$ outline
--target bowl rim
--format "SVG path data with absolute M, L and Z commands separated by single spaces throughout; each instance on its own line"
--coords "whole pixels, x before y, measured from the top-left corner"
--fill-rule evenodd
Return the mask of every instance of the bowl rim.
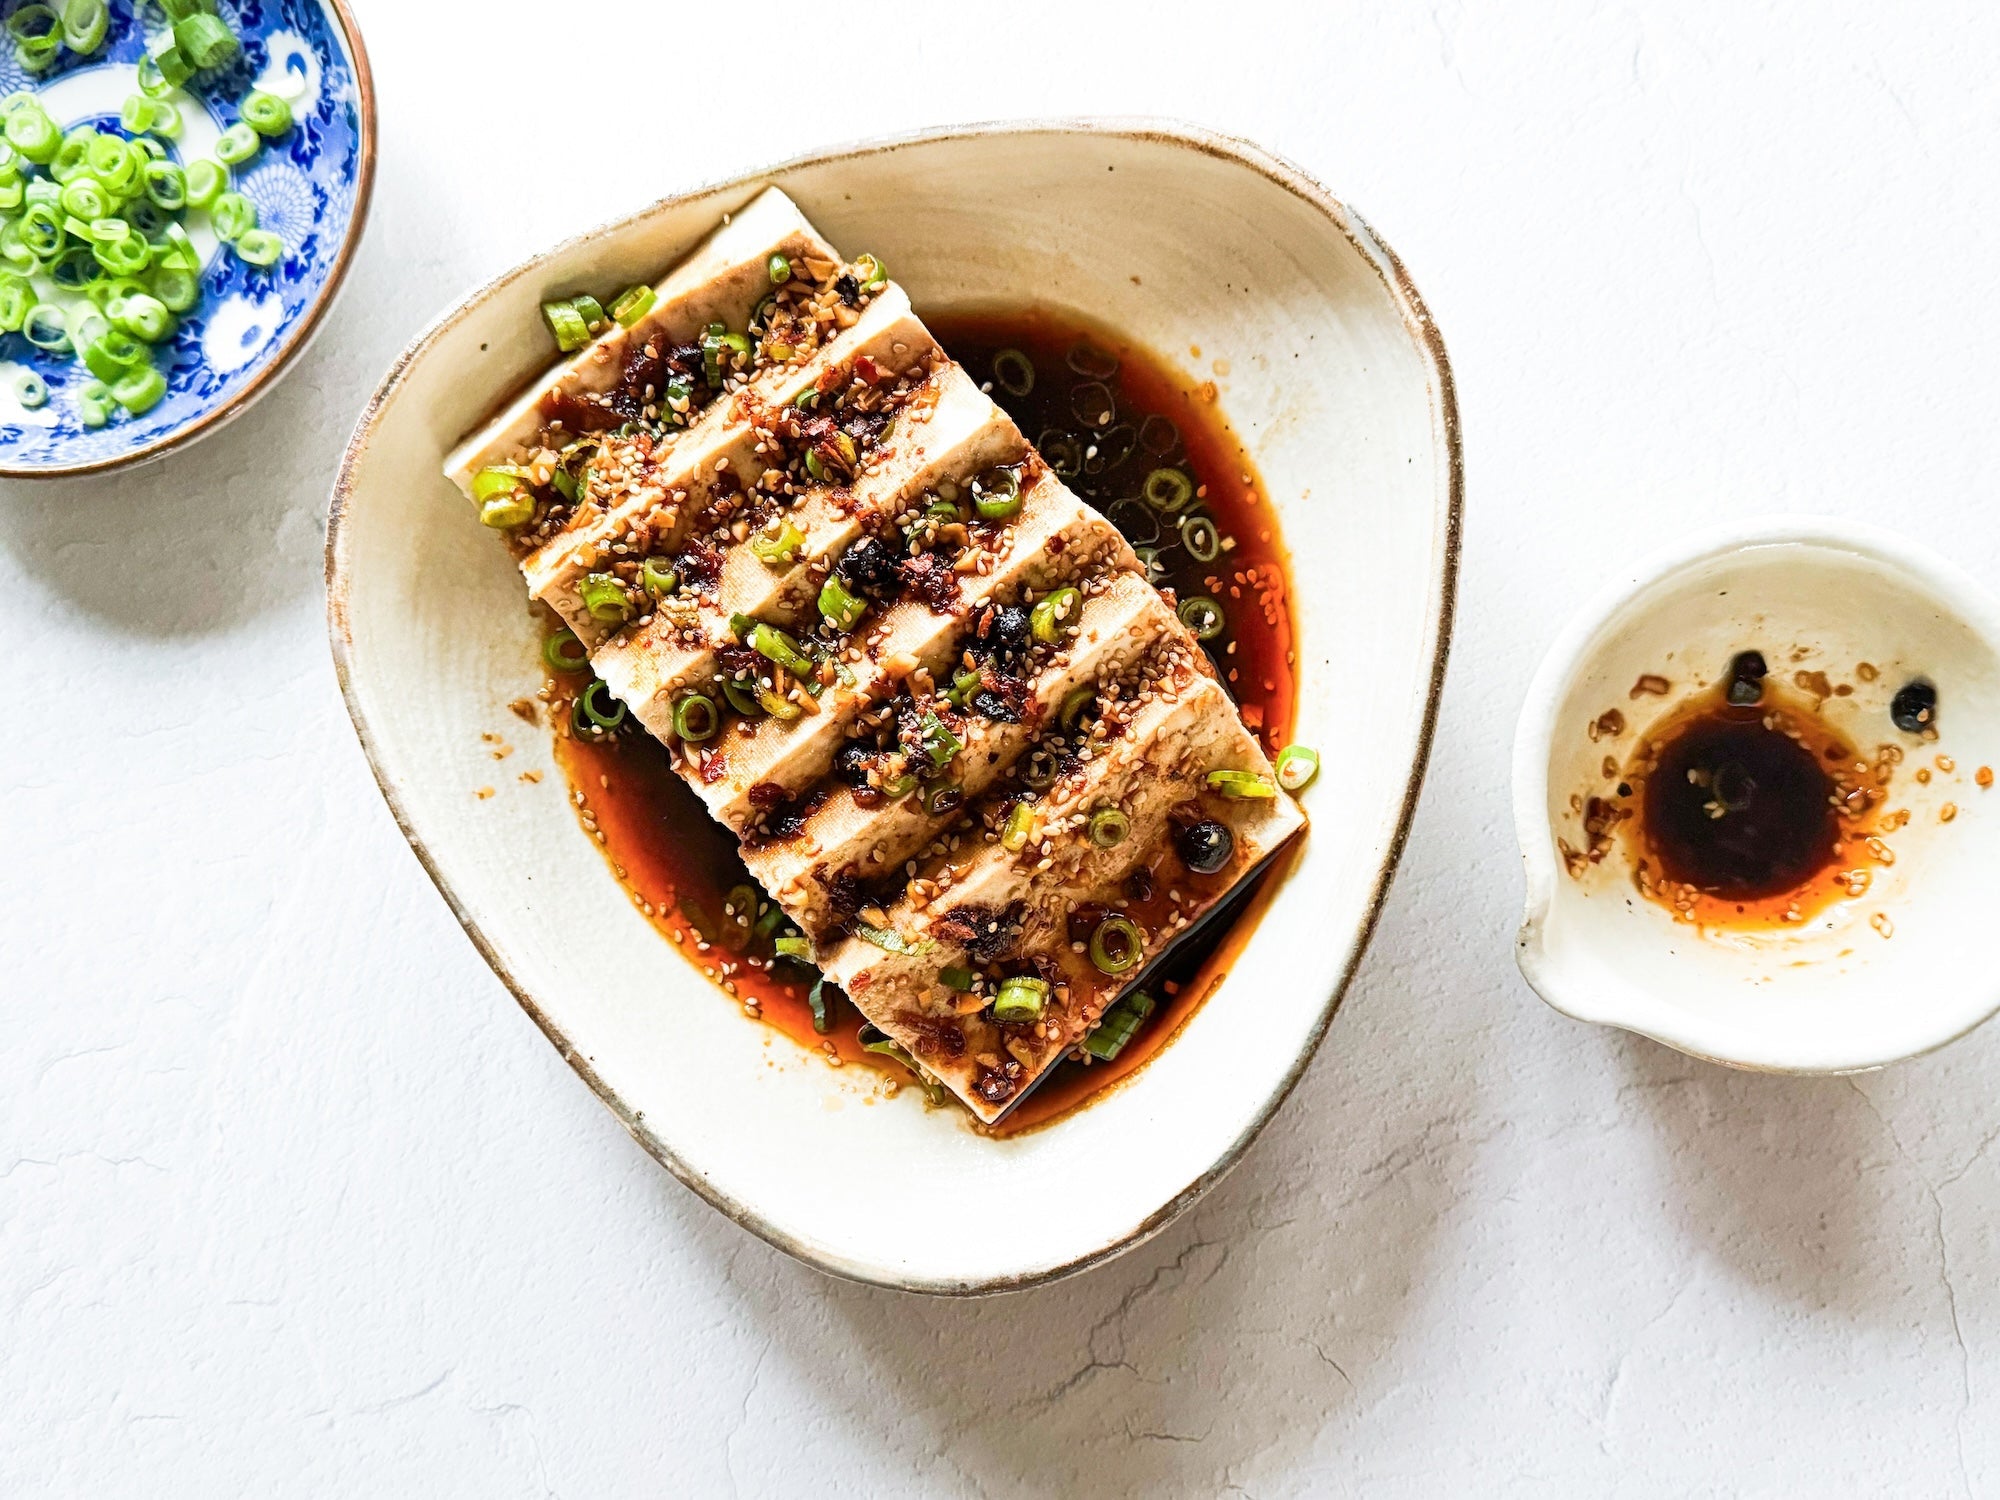
M 1295 164 L 1247 140 L 1184 122 L 1156 117 L 1067 117 L 988 121 L 875 137 L 819 149 L 675 193 L 574 235 L 482 283 L 433 319 L 394 360 L 361 413 L 337 471 L 330 498 L 325 560 L 329 637 L 342 696 L 380 791 L 411 849 L 480 955 L 555 1049 L 651 1157 L 723 1216 L 794 1258 L 840 1279 L 908 1292 L 964 1298 L 1043 1286 L 1114 1257 L 1162 1229 L 1233 1168 L 1292 1092 L 1315 1055 L 1375 933 L 1412 825 L 1434 742 L 1456 613 L 1463 529 L 1464 478 L 1461 427 L 1453 375 L 1442 336 L 1402 261 L 1363 218 Z M 1099 1246 L 1049 1267 L 973 1278 L 939 1278 L 891 1271 L 874 1263 L 851 1262 L 791 1234 L 694 1172 L 601 1077 L 506 966 L 420 836 L 389 778 L 352 679 L 343 524 L 356 468 L 368 449 L 381 414 L 416 361 L 471 311 L 569 251 L 677 206 L 735 193 L 802 169 L 956 139 L 1067 134 L 1159 143 L 1208 155 L 1255 172 L 1315 209 L 1363 258 L 1381 279 L 1423 361 L 1437 398 L 1436 435 L 1444 450 L 1447 501 L 1436 552 L 1434 644 L 1403 797 L 1349 958 L 1302 1047 L 1269 1099 L 1239 1135 L 1179 1193 Z
M 2000 605 L 1968 572 L 1927 546 L 1877 524 L 1825 515 L 1777 513 L 1707 528 L 1630 562 L 1573 614 L 1553 641 L 1533 677 L 1517 721 L 1512 768 L 1514 815 L 1526 882 L 1523 916 L 1515 945 L 1516 961 L 1529 987 L 1551 1008 L 1574 1019 L 1636 1032 L 1701 1060 L 1756 1071 L 1808 1077 L 1867 1071 L 1934 1051 L 1967 1034 L 2000 1011 L 2000 986 L 1977 1005 L 1945 1017 L 1946 1029 L 1915 1046 L 1805 1063 L 1779 1049 L 1737 1047 L 1687 1011 L 1653 1002 L 1651 995 L 1636 986 L 1627 1005 L 1578 994 L 1548 962 L 1543 940 L 1561 881 L 1548 809 L 1549 770 L 1563 699 L 1620 614 L 1638 597 L 1720 558 L 1763 548 L 1799 548 L 1848 554 L 1898 570 L 2000 651 Z
M 336 23 L 352 61 L 359 99 L 360 169 L 356 184 L 353 210 L 329 276 L 300 322 L 234 397 L 185 426 L 126 453 L 75 463 L 32 466 L 0 462 L 0 480 L 62 479 L 102 473 L 143 464 L 162 457 L 227 425 L 267 392 L 311 342 L 341 290 L 359 246 L 371 207 L 377 160 L 377 109 L 371 66 L 362 36 L 346 0 L 317 0 Z

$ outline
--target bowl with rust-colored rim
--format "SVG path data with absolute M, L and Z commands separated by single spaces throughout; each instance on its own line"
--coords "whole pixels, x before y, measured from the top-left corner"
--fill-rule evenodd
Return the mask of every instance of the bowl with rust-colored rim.
M 0 479 L 42 479 L 104 473 L 157 460 L 228 424 L 271 388 L 315 336 L 345 280 L 366 222 L 375 174 L 375 90 L 360 32 L 344 0 L 276 0 L 236 9 L 224 4 L 244 48 L 232 64 L 201 74 L 170 96 L 182 115 L 181 133 L 167 144 L 174 160 L 207 156 L 244 95 L 257 86 L 285 93 L 294 108 L 294 125 L 231 173 L 230 186 L 257 207 L 260 226 L 280 236 L 285 254 L 270 268 L 251 267 L 218 242 L 203 210 L 189 213 L 187 228 L 203 258 L 201 300 L 157 353 L 168 393 L 151 411 L 94 428 L 84 423 L 78 397 L 92 377 L 79 361 L 38 351 L 19 333 L 0 334 Z M 64 52 L 56 67 L 31 80 L 9 53 L 0 56 L 0 94 L 33 86 L 59 127 L 115 127 L 122 100 L 136 92 L 136 66 L 148 43 L 137 7 L 114 6 L 106 45 L 88 59 Z M 47 404 L 30 411 L 15 398 L 14 382 L 31 369 L 51 390 Z
M 428 873 L 505 986 L 643 1147 L 706 1200 L 751 1232 L 829 1273 L 901 1289 L 963 1295 L 1032 1286 L 1102 1260 L 1158 1231 L 1233 1165 L 1299 1079 L 1360 959 L 1405 840 L 1432 737 L 1455 597 L 1463 485 L 1457 413 L 1443 345 L 1404 269 L 1363 220 L 1294 167 L 1249 144 L 1171 123 L 1101 121 L 979 125 L 824 151 L 658 203 L 510 270 L 445 313 L 398 360 L 361 417 L 334 489 L 327 553 L 331 644 L 349 709 L 387 801 Z M 543 777 L 475 796 L 494 776 L 478 736 L 504 726 L 507 702 L 539 686 L 538 643 L 516 568 L 438 471 L 448 446 L 550 360 L 537 302 L 555 289 L 649 281 L 767 184 L 780 186 L 845 254 L 880 253 L 923 314 L 1029 301 L 1077 311 L 1178 362 L 1191 343 L 1231 362 L 1219 399 L 1257 462 L 1294 558 L 1310 559 L 1314 575 L 1295 591 L 1301 740 L 1325 751 L 1327 769 L 1305 799 L 1315 826 L 1217 990 L 1145 1066 L 1092 1105 L 1038 1130 L 999 1140 L 975 1132 L 960 1111 L 925 1111 L 913 1089 L 890 1101 L 730 1005 L 645 921 L 582 832 L 544 744 L 512 762 Z M 997 233 L 992 202 L 1016 204 Z
M 1526 908 L 1515 951 L 1526 981 L 1552 1007 L 1575 1018 L 1634 1031 L 1706 1060 L 1762 1071 L 1821 1074 L 1863 1071 L 1929 1051 L 1971 1031 L 2000 1007 L 2000 965 L 1978 934 L 1992 926 L 1986 894 L 2000 886 L 2000 805 L 1989 768 L 2000 763 L 2000 607 L 1974 579 L 1935 552 L 1877 526 L 1829 518 L 1781 515 L 1710 530 L 1623 569 L 1563 630 L 1539 669 L 1520 715 L 1514 751 L 1514 810 L 1526 877 Z M 1789 925 L 1747 930 L 1696 927 L 1638 889 L 1631 840 L 1619 837 L 1589 859 L 1588 800 L 1618 781 L 1651 725 L 1724 677 L 1735 652 L 1754 649 L 1801 688 L 1816 683 L 1819 716 L 1865 764 L 1883 766 L 1887 862 L 1855 850 L 1848 856 L 1866 875 L 1849 894 Z M 1930 737 L 1899 731 L 1889 713 L 1896 690 L 1919 677 L 1936 684 L 1940 712 Z

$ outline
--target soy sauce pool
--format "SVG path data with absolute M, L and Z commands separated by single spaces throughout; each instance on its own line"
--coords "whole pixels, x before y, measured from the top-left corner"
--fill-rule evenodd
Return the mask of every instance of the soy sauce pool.
M 1220 413 L 1214 386 L 1187 377 L 1112 331 L 1044 308 L 928 318 L 941 343 L 1065 472 L 1065 483 L 1150 553 L 1154 581 L 1178 603 L 1207 598 L 1217 607 L 1214 633 L 1204 643 L 1249 726 L 1273 753 L 1288 742 L 1294 721 L 1294 647 L 1289 572 L 1277 520 L 1244 447 Z M 587 834 L 596 839 L 637 907 L 733 1001 L 837 1066 L 864 1065 L 880 1070 L 885 1090 L 912 1082 L 903 1067 L 862 1049 L 860 1013 L 829 987 L 824 1032 L 814 1029 L 811 970 L 772 956 L 768 942 L 743 944 L 723 913 L 732 891 L 751 882 L 734 842 L 672 768 L 663 746 L 632 726 L 595 741 L 568 734 L 571 702 L 593 679 L 582 672 L 554 678 L 547 693 L 558 728 L 557 753 Z M 1147 986 L 1160 1005 L 1114 1062 L 1061 1063 L 993 1132 L 1015 1134 L 1061 1118 L 1145 1065 L 1220 983 L 1262 913 L 1278 871 L 1262 874 L 1152 973 Z M 1146 480 L 1161 469 L 1186 480 L 1156 479 L 1155 496 L 1179 502 L 1171 511 L 1145 505 Z M 1001 362 L 1015 390 L 995 378 L 994 360 L 1012 350 L 1032 371 L 1026 380 L 1012 355 Z M 1204 561 L 1209 536 L 1199 520 L 1214 527 L 1214 556 Z

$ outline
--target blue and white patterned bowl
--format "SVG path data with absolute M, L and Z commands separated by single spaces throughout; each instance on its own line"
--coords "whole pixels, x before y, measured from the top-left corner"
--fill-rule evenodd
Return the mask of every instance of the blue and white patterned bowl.
M 260 225 L 281 237 L 285 254 L 269 269 L 253 268 L 219 246 L 203 212 L 188 214 L 188 230 L 204 256 L 201 301 L 158 354 L 169 392 L 151 411 L 90 430 L 79 420 L 78 395 L 90 374 L 68 355 L 50 355 L 31 346 L 20 334 L 0 335 L 0 477 L 29 478 L 97 472 L 155 458 L 225 424 L 260 396 L 307 343 L 339 288 L 364 225 L 374 177 L 375 121 L 372 81 L 358 30 L 343 0 L 221 0 L 220 12 L 234 27 L 244 50 L 231 66 L 201 75 L 172 96 L 184 119 L 183 134 L 169 148 L 176 160 L 207 156 L 246 92 L 261 86 L 291 101 L 296 125 L 232 174 L 232 186 L 256 204 Z M 86 123 L 114 130 L 123 101 L 136 91 L 136 64 L 164 19 L 142 0 L 112 0 L 108 44 L 90 59 L 66 52 L 52 71 L 32 78 L 0 47 L 0 94 L 33 87 L 60 128 Z M 23 409 L 13 395 L 14 375 L 30 367 L 48 382 L 52 399 L 38 410 Z

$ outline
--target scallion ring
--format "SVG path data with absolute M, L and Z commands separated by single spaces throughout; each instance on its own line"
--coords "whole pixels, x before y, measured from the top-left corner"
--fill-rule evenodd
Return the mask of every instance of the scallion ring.
M 1017 853 L 1028 845 L 1034 826 L 1034 814 L 1032 804 L 1027 802 L 1016 802 L 1011 809 L 1001 836 L 1001 846 L 1009 852 Z
M 170 311 L 177 313 L 191 310 L 199 299 L 200 283 L 190 271 L 178 267 L 163 265 L 155 268 L 151 274 L 153 293 Z
M 282 239 L 274 232 L 259 228 L 245 230 L 235 241 L 234 248 L 237 255 L 247 264 L 261 268 L 269 268 L 282 258 L 284 251 Z
M 1034 388 L 1036 372 L 1032 361 L 1022 350 L 1009 347 L 997 351 L 992 358 L 992 371 L 994 382 L 1005 392 L 1016 397 L 1026 397 Z
M 992 1007 L 993 1020 L 1005 1024 L 1024 1024 L 1038 1020 L 1042 1014 L 1050 989 L 1047 981 L 1031 976 L 1015 976 L 1002 981 Z
M 87 428 L 95 429 L 106 426 L 111 419 L 114 409 L 111 390 L 101 382 L 94 380 L 85 385 L 78 397 L 78 409 L 81 422 Z
M 752 536 L 749 543 L 752 553 L 767 566 L 776 567 L 787 566 L 794 562 L 806 539 L 804 533 L 788 519 L 781 518 L 772 522 L 767 528 Z
M 144 345 L 120 330 L 110 329 L 85 345 L 82 352 L 84 364 L 96 378 L 111 384 L 149 362 L 148 351 Z
M 639 284 L 629 288 L 614 300 L 609 310 L 611 317 L 623 327 L 629 329 L 642 320 L 656 303 L 656 293 L 650 285 Z
M 37 302 L 37 297 L 31 282 L 25 277 L 9 272 L 0 275 L 0 332 L 19 332 Z
M 760 680 L 755 684 L 754 693 L 757 702 L 766 714 L 781 721 L 788 721 L 800 718 L 805 711 L 788 696 L 780 692 L 773 686 L 767 686 Z
M 1098 1025 L 1084 1040 L 1084 1050 L 1092 1057 L 1105 1062 L 1114 1060 L 1156 1008 L 1156 1003 L 1151 996 L 1142 991 L 1132 991 L 1123 996 L 1105 1011 Z
M 47 303 L 38 303 L 31 308 L 25 317 L 21 331 L 31 345 L 48 352 L 65 352 L 71 347 L 67 316 L 60 307 Z
M 48 402 L 50 394 L 46 381 L 36 372 L 22 369 L 16 376 L 13 385 L 14 397 L 21 407 L 28 410 L 38 409 Z
M 1076 728 L 1085 714 L 1096 702 L 1097 694 L 1095 686 L 1090 684 L 1082 684 L 1070 689 L 1063 698 L 1058 713 L 1058 722 L 1065 731 Z
M 188 202 L 187 179 L 184 169 L 177 163 L 163 160 L 150 164 L 145 173 L 145 188 L 147 199 L 157 207 L 170 212 L 185 208 Z
M 977 976 L 973 970 L 964 966 L 948 965 L 940 968 L 938 976 L 940 983 L 946 988 L 958 993 L 969 993 L 975 991 L 977 984 Z
M 1280 785 L 1289 792 L 1298 792 L 1310 785 L 1319 772 L 1320 760 L 1318 752 L 1306 746 L 1294 744 L 1285 748 L 1275 761 L 1275 771 Z
M 615 625 L 622 624 L 630 617 L 631 603 L 625 584 L 615 575 L 601 572 L 587 574 L 578 587 L 578 599 L 592 618 L 602 623 Z
M 818 608 L 821 615 L 838 630 L 844 632 L 851 630 L 867 610 L 867 601 L 849 590 L 838 576 L 829 575 L 818 596 Z
M 258 219 L 257 210 L 248 198 L 239 192 L 228 191 L 217 195 L 210 207 L 212 225 L 218 238 L 233 243 L 243 235 L 257 227 Z
M 974 508 L 981 519 L 989 521 L 1007 520 L 1018 514 L 1021 508 L 1019 472 L 1015 467 L 997 465 L 976 476 L 971 483 Z
M 515 530 L 530 523 L 535 517 L 536 503 L 532 494 L 524 487 L 512 487 L 491 496 L 481 503 L 479 515 L 481 523 L 491 528 L 503 530 Z
M 65 46 L 80 56 L 89 56 L 98 51 L 105 41 L 109 20 L 109 10 L 105 0 L 65 0 L 62 12 L 62 39 Z
M 767 624 L 756 623 L 750 631 L 746 643 L 761 655 L 803 679 L 814 672 L 813 662 L 801 653 L 797 642 L 785 632 Z
M 260 90 L 254 90 L 243 99 L 239 107 L 240 120 L 262 137 L 271 138 L 284 134 L 293 125 L 293 113 L 289 103 L 276 95 Z
M 923 802 L 926 813 L 934 817 L 956 811 L 964 804 L 964 788 L 957 782 L 946 782 L 932 785 L 925 790 Z
M 854 268 L 862 291 L 872 293 L 881 291 L 888 285 L 889 277 L 885 264 L 873 253 L 865 253 L 855 259 Z
M 208 158 L 199 158 L 187 164 L 185 171 L 187 201 L 188 207 L 195 209 L 212 208 L 226 189 L 228 180 L 227 170 L 217 162 Z
M 1226 615 L 1219 603 L 1206 596 L 1192 596 L 1179 603 L 1177 614 L 1181 621 L 1198 640 L 1207 641 L 1220 636 L 1226 627 Z
M 107 314 L 115 325 L 133 337 L 149 343 L 160 343 L 173 331 L 175 321 L 170 310 L 162 300 L 152 295 L 141 292 L 124 296 L 114 304 L 107 304 Z
M 195 71 L 203 71 L 221 66 L 236 56 L 240 49 L 237 38 L 227 25 L 214 15 L 197 11 L 175 22 L 173 26 L 173 44 Z
M 782 286 L 792 278 L 792 266 L 788 258 L 783 253 L 775 253 L 770 256 L 767 266 L 768 279 L 773 285 Z
M 815 961 L 813 946 L 810 939 L 802 935 L 790 934 L 776 938 L 773 945 L 774 956 L 810 965 Z
M 742 951 L 749 946 L 758 912 L 759 894 L 756 887 L 745 883 L 731 888 L 725 897 L 722 931 L 720 935 L 723 945 L 734 951 Z
M 1107 975 L 1118 975 L 1128 972 L 1140 963 L 1144 956 L 1144 934 L 1129 917 L 1114 914 L 1101 921 L 1089 941 L 1089 955 L 1094 966 Z
M 1272 779 L 1259 773 L 1230 770 L 1216 770 L 1208 773 L 1205 779 L 1208 787 L 1230 800 L 1261 800 L 1275 798 L 1276 786 Z
M 1106 849 L 1114 847 L 1123 842 L 1130 832 L 1130 818 L 1122 811 L 1115 808 L 1101 808 L 1092 814 L 1088 826 L 1088 837 L 1093 846 Z
M 641 586 L 653 598 L 662 598 L 674 593 L 679 585 L 678 573 L 671 558 L 652 556 L 645 559 L 641 564 L 640 577 Z
M 1196 561 L 1204 563 L 1213 562 L 1221 553 L 1221 537 L 1214 521 L 1206 515 L 1195 514 L 1183 518 L 1179 526 L 1182 544 Z
M 590 341 L 588 326 L 572 302 L 567 300 L 557 300 L 542 303 L 542 313 L 545 321 L 562 352 L 572 352 Z
M 213 149 L 216 159 L 227 166 L 239 166 L 253 159 L 262 149 L 262 138 L 251 126 L 240 121 L 226 128 L 215 142 Z
M 63 136 L 46 112 L 38 104 L 31 108 L 24 108 L 9 114 L 5 120 L 4 133 L 8 145 L 28 160 L 39 165 L 46 165 L 52 161 L 62 146 Z
M 597 731 L 608 732 L 619 728 L 627 718 L 627 706 L 611 698 L 608 685 L 602 679 L 593 679 L 575 701 L 579 723 Z
M 1148 504 L 1165 513 L 1172 513 L 1183 509 L 1194 497 L 1194 486 L 1188 475 L 1178 468 L 1162 467 L 1151 471 L 1144 482 L 1142 493 Z
M 576 635 L 568 629 L 558 629 L 545 640 L 542 653 L 544 661 L 552 670 L 561 673 L 571 673 L 586 670 L 590 664 L 588 651 Z
M 675 702 L 672 717 L 673 728 L 678 737 L 689 743 L 701 743 L 714 737 L 721 727 L 721 718 L 712 699 L 698 693 L 687 693 Z
M 118 403 L 135 416 L 144 414 L 163 399 L 167 391 L 167 382 L 164 375 L 150 363 L 140 368 L 130 371 L 111 384 L 111 393 Z
M 1055 642 L 1068 630 L 1074 628 L 1081 603 L 1080 591 L 1072 587 L 1065 587 L 1056 590 L 1034 606 L 1030 613 L 1031 634 L 1034 640 L 1046 644 Z
M 722 687 L 723 694 L 730 707 L 746 717 L 761 717 L 765 711 L 758 699 L 754 684 L 731 677 L 724 679 Z

